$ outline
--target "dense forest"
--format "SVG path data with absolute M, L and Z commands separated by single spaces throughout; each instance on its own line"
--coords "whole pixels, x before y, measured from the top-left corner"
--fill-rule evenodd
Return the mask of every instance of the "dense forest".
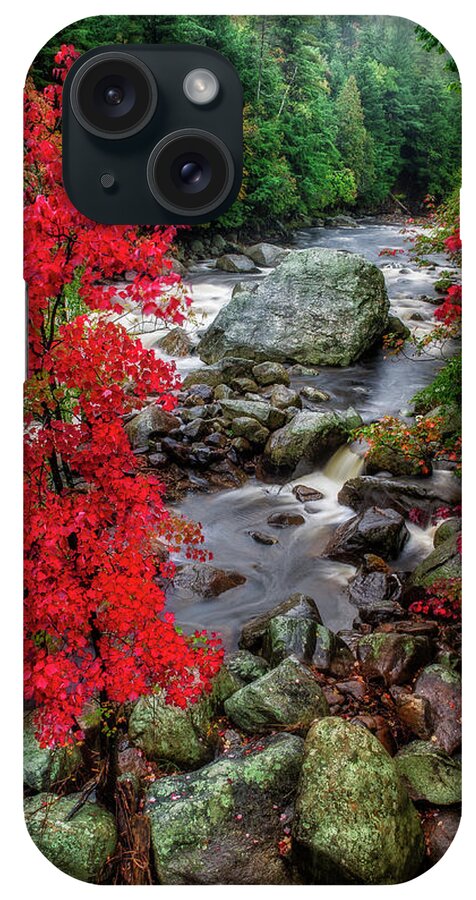
M 383 209 L 392 196 L 415 209 L 429 193 L 439 201 L 458 183 L 459 173 L 455 163 L 460 153 L 460 97 L 455 66 L 436 39 L 407 19 L 389 17 L 291 16 L 287 17 L 217 16 L 100 16 L 83 20 L 60 33 L 62 43 L 73 43 L 80 52 L 102 44 L 176 42 L 204 44 L 225 54 L 236 67 L 244 87 L 245 172 L 240 198 L 222 221 L 227 227 L 240 228 L 248 221 L 264 226 L 277 223 L 310 222 L 325 211 L 352 209 L 365 212 Z M 36 58 L 31 72 L 38 86 L 48 82 L 59 41 L 55 36 Z

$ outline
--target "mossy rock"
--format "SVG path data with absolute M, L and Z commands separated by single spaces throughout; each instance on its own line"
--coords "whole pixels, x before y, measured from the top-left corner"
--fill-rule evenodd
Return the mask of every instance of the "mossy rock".
M 414 676 L 418 669 L 427 663 L 431 656 L 431 645 L 428 637 L 394 633 L 378 633 L 374 632 L 361 638 L 358 645 L 358 656 L 365 676 L 371 678 L 382 678 L 387 685 L 402 684 L 408 681 Z
M 239 647 L 255 652 L 262 652 L 262 646 L 270 621 L 274 618 L 284 616 L 291 618 L 306 619 L 322 624 L 322 620 L 314 599 L 297 591 L 285 600 L 279 603 L 271 609 L 253 618 L 243 626 L 239 643 Z
M 408 328 L 400 318 L 394 315 L 389 315 L 386 328 L 386 334 L 398 337 L 406 340 L 410 337 L 411 333 L 410 329 Z
M 431 463 L 429 459 L 425 460 L 426 466 L 426 471 L 424 472 L 419 462 L 420 457 L 406 457 L 404 453 L 396 448 L 384 446 L 378 446 L 370 450 L 367 455 L 365 469 L 366 473 L 370 475 L 380 472 L 388 472 L 395 476 L 415 476 L 419 477 L 431 475 Z
M 391 884 L 405 882 L 419 873 L 424 853 L 423 835 L 418 815 L 398 774 L 394 761 L 376 738 L 367 730 L 339 718 L 329 717 L 313 723 L 305 741 L 304 758 L 293 824 L 293 844 L 298 861 L 307 879 L 314 884 Z
M 147 757 L 157 762 L 175 765 L 181 768 L 194 769 L 209 761 L 214 756 L 215 740 L 211 721 L 214 715 L 222 709 L 224 700 L 237 690 L 238 683 L 223 666 L 214 682 L 212 692 L 197 702 L 182 709 L 167 703 L 163 693 L 142 697 L 135 703 L 129 721 L 128 730 L 131 743 L 143 750 Z
M 352 431 L 362 423 L 360 416 L 352 407 L 342 411 L 337 410 L 325 411 L 300 411 L 285 425 L 271 435 L 265 448 L 265 457 L 269 464 L 274 467 L 292 470 L 302 461 L 311 465 L 315 462 L 322 460 L 348 439 Z
M 235 678 L 240 687 L 257 679 L 266 673 L 269 669 L 269 663 L 264 658 L 256 656 L 246 650 L 239 650 L 235 652 L 228 654 L 225 659 L 225 667 L 232 677 Z
M 436 548 L 451 538 L 460 534 L 462 529 L 462 519 L 459 517 L 452 517 L 443 521 L 436 529 L 433 540 L 434 547 Z
M 395 757 L 395 762 L 399 773 L 403 779 L 413 800 L 424 800 L 432 804 L 446 806 L 461 802 L 461 763 L 451 757 L 430 741 L 415 741 L 401 749 Z
M 425 419 L 441 419 L 439 429 L 443 437 L 454 434 L 460 434 L 462 426 L 462 413 L 461 406 L 455 402 L 448 403 L 439 405 L 426 414 Z
M 253 376 L 259 384 L 264 387 L 274 384 L 279 384 L 289 386 L 290 378 L 286 368 L 280 363 L 267 361 L 254 366 L 252 370 Z
M 190 774 L 163 778 L 151 785 L 146 799 L 145 814 L 150 817 L 152 845 L 156 870 L 161 884 L 287 884 L 291 882 L 289 867 L 279 853 L 278 843 L 284 834 L 280 814 L 287 816 L 296 791 L 302 754 L 303 742 L 298 736 L 281 734 L 255 742 Z
M 283 615 L 274 617 L 270 621 L 264 638 L 263 649 L 263 655 L 268 659 L 272 666 L 276 666 L 287 657 L 293 655 L 302 661 L 310 663 L 312 659 L 316 642 L 316 623 L 309 618 L 294 618 Z
M 314 665 L 319 669 L 336 677 L 344 677 L 348 675 L 354 666 L 355 658 L 349 648 L 341 638 L 323 625 L 315 625 L 315 632 L 316 638 L 313 659 Z
M 241 437 L 245 438 L 252 444 L 259 446 L 264 446 L 270 434 L 269 429 L 259 423 L 256 419 L 249 416 L 240 416 L 231 421 L 231 431 L 234 437 Z
M 41 748 L 35 735 L 34 712 L 27 714 L 24 721 L 23 760 L 24 784 L 31 791 L 37 792 L 53 790 L 55 786 L 73 777 L 80 767 L 82 762 L 81 752 L 78 745 L 50 748 Z
M 296 657 L 290 656 L 268 673 L 237 692 L 225 702 L 225 711 L 229 718 L 239 727 L 252 734 L 260 733 L 283 725 L 295 728 L 305 732 L 314 719 L 328 714 L 328 705 L 319 683 L 310 669 L 299 661 Z
M 430 587 L 436 582 L 442 579 L 461 577 L 462 572 L 461 561 L 461 554 L 458 549 L 458 535 L 454 534 L 438 545 L 415 569 L 406 585 L 407 589 L 416 588 L 425 588 Z
M 286 415 L 284 411 L 272 406 L 264 400 L 253 401 L 244 399 L 221 400 L 221 407 L 225 418 L 229 420 L 248 418 L 254 419 L 262 425 L 271 430 L 278 428 L 284 425 L 286 419 Z
M 113 815 L 102 807 L 89 801 L 83 805 L 70 821 L 65 820 L 80 798 L 81 794 L 74 794 L 60 798 L 53 794 L 41 793 L 25 801 L 25 820 L 30 836 L 42 854 L 60 870 L 77 879 L 87 882 L 98 882 L 109 857 L 113 855 L 117 842 L 116 824 Z

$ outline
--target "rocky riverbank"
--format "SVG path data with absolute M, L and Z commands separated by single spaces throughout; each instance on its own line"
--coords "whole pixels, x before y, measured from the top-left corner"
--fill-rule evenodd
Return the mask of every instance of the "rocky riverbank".
M 241 649 L 228 655 L 211 695 L 185 711 L 167 706 L 160 695 L 142 699 L 125 711 L 124 732 L 117 745 L 116 765 L 120 783 L 131 783 L 144 801 L 142 815 L 150 821 L 154 876 L 163 884 L 221 884 L 396 883 L 413 877 L 442 857 L 457 828 L 461 795 L 459 750 L 461 735 L 460 683 L 457 628 L 408 615 L 405 579 L 392 573 L 386 561 L 368 553 L 350 587 L 359 616 L 352 631 L 336 634 L 325 627 L 315 599 L 297 593 L 244 626 L 240 640 Z M 113 815 L 89 798 L 74 817 L 67 818 L 78 799 L 87 774 L 87 758 L 99 737 L 94 726 L 89 727 L 83 750 L 41 751 L 28 724 L 26 729 L 25 778 L 30 797 L 26 802 L 27 825 L 43 853 L 65 871 L 84 880 L 109 879 L 117 836 Z M 362 605 L 354 581 L 367 579 L 370 585 Z
M 214 515 L 212 490 L 230 504 L 244 483 L 281 485 L 291 500 L 284 506 L 273 493 L 265 518 L 239 536 L 247 544 L 241 557 L 236 546 L 233 566 L 179 562 L 175 590 L 190 594 L 213 621 L 227 597 L 233 598 L 232 616 L 240 621 L 237 650 L 232 640 L 210 695 L 184 711 L 167 705 L 160 693 L 124 708 L 115 748 L 114 773 L 146 840 L 142 864 L 155 884 L 389 884 L 409 880 L 439 860 L 459 827 L 461 793 L 460 623 L 422 610 L 427 591 L 461 575 L 459 493 L 457 479 L 403 477 L 391 456 L 368 472 L 356 455 L 357 471 L 346 469 L 332 499 L 321 469 L 368 414 L 359 398 L 365 397 L 366 358 L 374 360 L 383 335 L 402 326 L 388 315 L 391 279 L 370 262 L 331 249 L 293 253 L 249 247 L 251 267 L 278 266 L 253 290 L 234 287 L 234 297 L 202 337 L 197 352 L 207 364 L 188 371 L 172 415 L 152 403 L 125 424 L 132 446 L 147 467 L 161 474 L 172 501 L 192 496 Z M 30 833 L 44 854 L 67 873 L 87 881 L 111 881 L 126 844 L 120 818 L 102 806 L 88 786 L 101 735 L 93 714 L 85 720 L 86 739 L 82 747 L 54 751 L 39 748 L 27 716 L 25 752 L 26 817 Z M 309 534 L 297 565 L 309 567 L 308 589 L 287 591 L 271 574 L 283 558 L 285 569 L 293 571 L 285 551 L 287 535 Z M 351 617 L 348 627 L 331 627 L 336 577 L 326 566 L 340 566 L 338 583 Z M 240 602 L 256 569 L 264 572 L 266 589 L 243 618 Z M 215 247 L 219 271 L 249 263 L 225 259 L 236 247 Z M 336 402 L 338 379 L 351 379 L 354 403 Z M 191 352 L 187 332 L 176 332 L 167 352 Z M 336 311 L 346 299 L 346 328 L 337 334 Z M 398 403 L 409 402 L 412 392 L 398 384 Z M 384 414 L 394 400 L 388 395 L 379 400 Z M 245 555 L 254 561 L 246 570 L 240 565 Z M 426 529 L 415 526 L 415 509 Z M 306 322 L 297 317 L 307 303 Z M 415 552 L 416 531 L 424 539 Z

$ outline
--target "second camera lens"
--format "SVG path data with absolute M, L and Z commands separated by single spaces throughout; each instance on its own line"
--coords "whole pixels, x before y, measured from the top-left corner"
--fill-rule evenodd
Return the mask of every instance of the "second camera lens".
M 204 215 L 218 208 L 231 191 L 234 179 L 234 165 L 230 152 L 226 146 L 216 135 L 195 129 L 185 129 L 168 135 L 157 144 L 149 157 L 147 173 L 149 187 L 156 200 L 165 208 L 180 215 Z

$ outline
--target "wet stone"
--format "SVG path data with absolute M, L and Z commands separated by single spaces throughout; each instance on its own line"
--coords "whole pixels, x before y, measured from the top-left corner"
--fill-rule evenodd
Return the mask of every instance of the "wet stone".
M 264 737 L 241 748 L 235 736 L 231 750 L 206 766 L 189 774 L 161 778 L 149 787 L 146 799 L 145 813 L 151 821 L 151 840 L 155 866 L 161 885 L 291 884 L 295 881 L 289 863 L 280 855 L 278 844 L 283 835 L 283 822 L 291 816 L 302 756 L 302 740 L 296 735 L 280 734 L 270 737 Z
M 267 520 L 268 524 L 278 528 L 283 528 L 305 524 L 305 520 L 302 515 L 294 513 L 282 513 L 274 513 L 269 516 Z
M 226 655 L 225 662 L 227 670 L 240 679 L 243 684 L 252 682 L 266 673 L 270 667 L 268 661 L 262 657 L 258 657 L 246 650 L 239 650 Z
M 432 734 L 432 729 L 431 710 L 429 704 L 424 698 L 416 696 L 401 689 L 396 688 L 399 692 L 394 696 L 396 703 L 396 707 L 397 715 L 401 722 L 414 734 L 423 740 L 428 740 Z
M 301 502 L 304 503 L 315 501 L 319 501 L 324 498 L 324 494 L 318 490 L 308 486 L 299 484 L 294 486 L 292 490 L 293 495 Z
M 368 678 L 382 678 L 387 685 L 407 683 L 429 659 L 431 654 L 431 646 L 429 640 L 425 637 L 415 637 L 406 635 L 374 633 L 362 637 L 358 645 L 358 655 L 363 673 Z
M 178 567 L 174 579 L 175 587 L 186 589 L 205 598 L 216 597 L 233 588 L 246 582 L 246 578 L 238 572 L 220 569 L 205 563 L 185 564 Z
M 316 643 L 316 623 L 310 619 L 291 618 L 285 615 L 274 617 L 269 623 L 264 638 L 262 651 L 265 658 L 269 660 L 272 666 L 276 666 L 287 657 L 293 655 L 303 662 L 310 663 L 313 657 Z
M 372 552 L 386 559 L 393 558 L 398 556 L 409 537 L 409 533 L 403 517 L 393 509 L 381 509 L 377 507 L 371 507 L 364 512 L 350 519 L 337 528 L 324 551 L 324 556 L 329 558 L 351 563 L 359 563 L 363 553 Z
M 431 865 L 435 865 L 445 854 L 455 837 L 460 823 L 461 813 L 457 810 L 443 809 L 439 809 L 434 811 L 431 815 L 425 817 L 422 823 L 425 835 L 426 851 L 428 860 Z
M 375 625 L 388 621 L 403 618 L 407 613 L 398 601 L 402 595 L 402 587 L 398 575 L 375 571 L 368 574 L 359 573 L 349 581 L 349 602 L 358 609 L 360 620 Z
M 278 539 L 271 535 L 266 534 L 262 532 L 254 531 L 250 531 L 249 533 L 253 540 L 261 544 L 270 546 L 278 543 Z
M 313 656 L 313 662 L 316 667 L 321 670 L 337 677 L 344 677 L 350 673 L 355 663 L 355 659 L 351 651 L 342 639 L 337 635 L 321 624 L 316 624 L 315 629 L 315 650 Z
M 148 458 L 149 463 L 152 467 L 159 468 L 164 467 L 167 463 L 167 456 L 163 453 L 158 452 L 149 455 Z
M 326 392 L 311 386 L 306 385 L 301 389 L 300 393 L 303 398 L 313 403 L 319 403 L 326 402 L 330 400 L 330 395 Z
M 426 699 L 431 709 L 433 732 L 437 745 L 451 754 L 458 748 L 461 742 L 461 678 L 452 668 L 439 664 L 433 664 L 426 667 L 417 679 L 414 690 L 415 696 Z
M 261 652 L 263 639 L 270 621 L 277 616 L 285 615 L 293 618 L 308 619 L 322 625 L 322 620 L 315 601 L 310 597 L 301 593 L 297 592 L 271 609 L 253 618 L 243 626 L 239 643 L 240 648 L 247 649 L 253 652 Z
M 53 865 L 70 876 L 84 882 L 97 882 L 109 858 L 115 851 L 117 840 L 117 834 L 114 816 L 104 808 L 88 800 L 68 822 L 68 816 L 81 798 L 80 792 L 59 798 L 53 794 L 40 793 L 25 801 L 25 820 L 30 836 L 40 851 Z

